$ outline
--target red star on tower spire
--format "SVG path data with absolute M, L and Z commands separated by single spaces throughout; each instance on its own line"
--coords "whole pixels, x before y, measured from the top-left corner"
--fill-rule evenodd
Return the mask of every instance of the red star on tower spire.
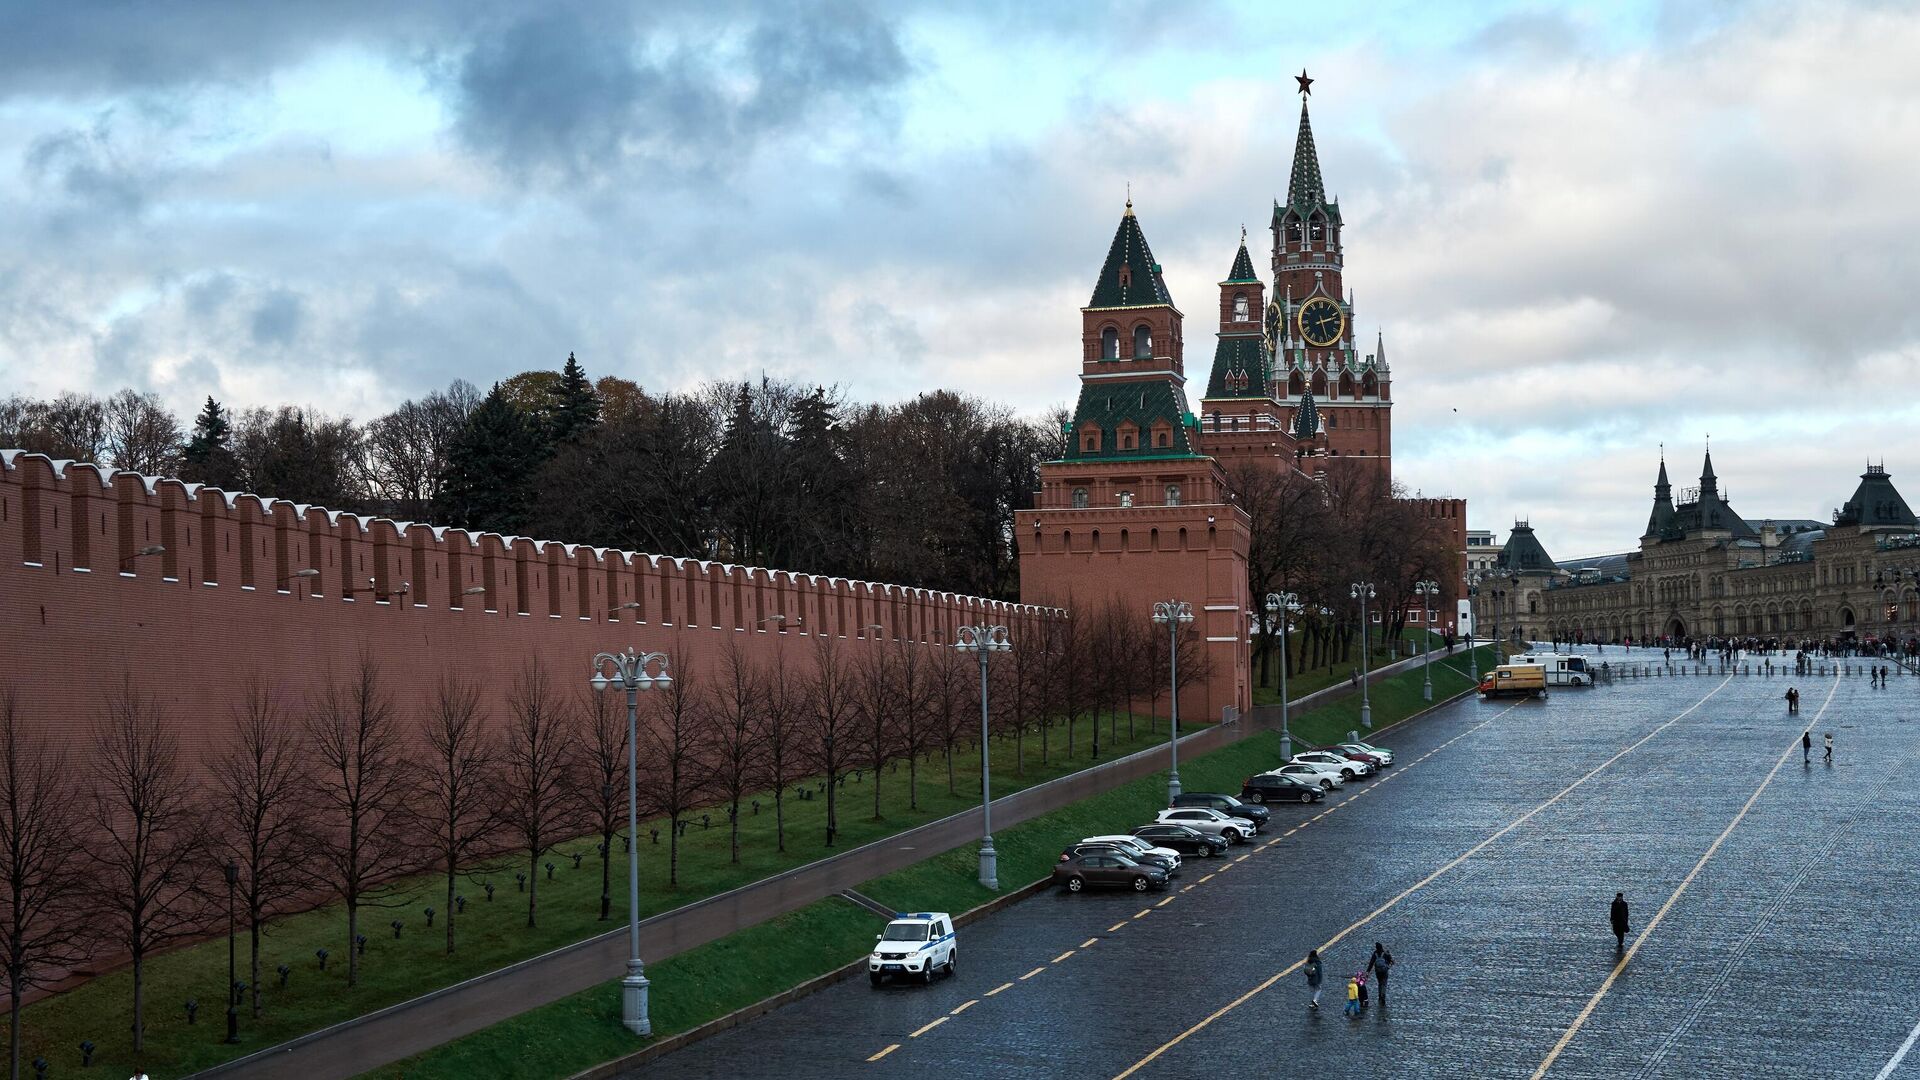
M 1305 96 L 1310 96 L 1311 91 L 1310 88 L 1311 84 L 1314 80 L 1309 77 L 1304 67 L 1300 75 L 1294 77 L 1298 85 L 1298 92 Z

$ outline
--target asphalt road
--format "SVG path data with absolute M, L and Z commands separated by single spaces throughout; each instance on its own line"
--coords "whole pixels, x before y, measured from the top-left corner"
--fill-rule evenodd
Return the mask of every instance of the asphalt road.
M 1044 894 L 962 930 L 959 975 L 929 987 L 870 988 L 857 978 L 633 1071 L 635 1077 L 1142 1076 L 1533 1077 L 1877 1077 L 1920 1029 L 1920 790 L 1911 766 L 1920 744 L 1920 678 L 1898 677 L 1883 691 L 1859 677 L 1682 676 L 1626 682 L 1519 704 L 1464 701 L 1395 732 L 1398 766 L 1316 807 L 1275 806 L 1275 826 L 1244 857 L 1189 866 L 1164 896 Z M 1345 976 L 1361 967 L 1377 939 L 1396 954 L 1389 1006 L 1350 1020 L 1341 1013 Z M 1321 1012 L 1309 1012 L 1299 960 L 1319 946 L 1329 974 Z M 1623 959 L 1608 927 L 1608 904 L 1619 889 L 1633 905 L 1633 930 Z M 1802 716 L 1788 718 L 1780 698 L 1790 681 L 1802 689 Z M 1920 1075 L 1920 1047 L 1885 1075 Z M 1797 736 L 1814 725 L 1813 764 L 1802 765 Z M 1835 764 L 1821 764 L 1820 732 L 1836 735 Z

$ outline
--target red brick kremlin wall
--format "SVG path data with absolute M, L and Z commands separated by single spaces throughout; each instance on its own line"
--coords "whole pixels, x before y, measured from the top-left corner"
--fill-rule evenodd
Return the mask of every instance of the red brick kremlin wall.
M 398 523 L 23 454 L 0 450 L 0 679 L 21 691 L 29 714 L 82 736 L 106 693 L 127 675 L 168 709 L 191 749 L 204 750 L 228 731 L 237 689 L 257 673 L 296 708 L 331 676 L 345 674 L 364 651 L 378 662 L 401 707 L 423 702 L 445 672 L 458 671 L 481 682 L 493 717 L 504 718 L 504 689 L 528 658 L 542 661 L 561 688 L 585 685 L 593 653 L 630 647 L 668 652 L 677 676 L 716 674 L 725 642 L 742 641 L 760 661 L 807 663 L 824 636 L 844 643 L 850 654 L 895 639 L 949 646 L 960 624 L 1008 623 L 1017 642 L 1059 611 L 920 589 Z M 318 576 L 291 576 L 311 566 Z

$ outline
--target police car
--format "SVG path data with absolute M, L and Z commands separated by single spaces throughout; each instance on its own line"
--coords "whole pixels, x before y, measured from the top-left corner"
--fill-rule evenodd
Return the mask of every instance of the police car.
M 878 943 L 869 958 L 870 985 L 878 988 L 887 977 L 905 978 L 912 977 L 930 984 L 936 973 L 955 974 L 957 959 L 957 944 L 950 916 L 940 911 L 898 914 L 877 938 Z

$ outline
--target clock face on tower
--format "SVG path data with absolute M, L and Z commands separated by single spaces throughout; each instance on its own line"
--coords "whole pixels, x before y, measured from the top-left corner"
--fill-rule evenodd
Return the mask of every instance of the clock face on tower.
M 1280 302 L 1276 300 L 1269 304 L 1264 316 L 1263 335 L 1269 356 L 1277 356 L 1281 341 L 1282 331 L 1284 324 L 1284 316 Z
M 1298 316 L 1298 323 L 1302 336 L 1307 343 L 1315 347 L 1331 346 L 1340 339 L 1344 330 L 1345 316 L 1339 305 L 1327 297 L 1314 297 L 1301 306 Z

